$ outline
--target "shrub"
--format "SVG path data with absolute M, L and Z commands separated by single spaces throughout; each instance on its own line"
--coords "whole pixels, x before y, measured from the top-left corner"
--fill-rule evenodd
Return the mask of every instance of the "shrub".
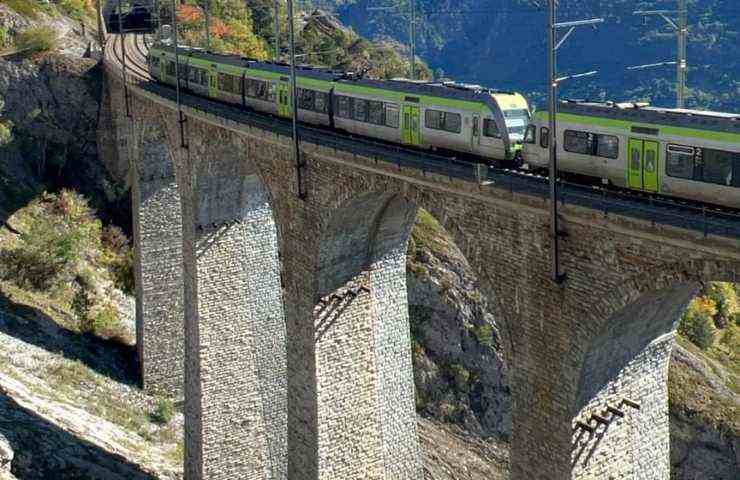
M 50 51 L 55 49 L 57 45 L 57 35 L 53 28 L 43 26 L 26 30 L 18 35 L 16 42 L 18 49 L 30 54 L 40 53 Z
M 37 19 L 42 8 L 41 4 L 36 0 L 2 0 L 8 7 L 17 13 L 31 20 Z
M 44 290 L 49 289 L 61 277 L 71 280 L 77 275 L 78 265 L 99 239 L 99 222 L 91 218 L 91 211 L 83 198 L 69 191 L 64 191 L 60 194 L 46 194 L 27 208 L 23 223 L 22 232 L 13 248 L 4 252 L 4 259 L 18 286 Z
M 4 48 L 6 46 L 10 43 L 10 35 L 6 26 L 0 26 L 0 48 Z
M 738 306 L 737 295 L 731 283 L 715 282 L 708 287 L 707 297 L 714 302 L 717 312 L 714 316 L 715 325 L 719 328 L 726 328 L 733 319 L 738 310 Z
M 161 425 L 165 425 L 169 423 L 172 419 L 174 414 L 174 409 L 172 401 L 168 399 L 164 398 L 160 398 L 158 401 L 154 411 L 151 413 L 150 417 L 152 421 Z
M 103 230 L 101 239 L 104 249 L 103 261 L 112 275 L 117 288 L 130 295 L 135 294 L 134 267 L 133 269 L 134 254 L 133 249 L 129 246 L 129 241 L 121 229 L 115 226 L 108 226 Z
M 714 332 L 712 316 L 703 310 L 690 307 L 685 313 L 679 324 L 678 331 L 696 345 L 703 350 L 708 349 L 713 344 Z
M 452 364 L 449 368 L 450 376 L 454 382 L 455 386 L 457 390 L 463 392 L 467 392 L 469 388 L 470 372 L 465 369 L 462 365 L 458 364 Z
M 112 339 L 125 340 L 126 333 L 120 321 L 118 309 L 113 303 L 107 302 L 101 305 L 97 305 L 92 312 L 92 333 L 99 337 L 107 339 Z
M 93 306 L 93 300 L 89 290 L 81 285 L 75 293 L 71 303 L 72 310 L 77 318 L 78 323 L 77 327 L 80 332 L 85 333 L 92 332 L 94 328 L 90 313 Z
M 0 146 L 6 145 L 11 143 L 13 139 L 13 136 L 11 128 L 11 123 L 7 122 L 0 121 Z
M 493 328 L 488 324 L 482 324 L 484 325 L 474 327 L 473 332 L 479 344 L 491 348 L 494 346 L 494 337 Z
M 82 20 L 89 11 L 90 6 L 86 0 L 60 0 L 59 5 L 62 11 L 68 14 L 69 16 L 78 20 Z

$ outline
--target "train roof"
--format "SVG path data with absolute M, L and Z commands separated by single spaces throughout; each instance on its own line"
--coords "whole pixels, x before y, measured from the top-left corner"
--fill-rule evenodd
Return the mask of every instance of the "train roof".
M 290 65 L 282 62 L 269 62 L 243 57 L 238 55 L 234 55 L 215 53 L 196 48 L 180 46 L 178 50 L 182 56 L 194 57 L 205 61 L 229 65 L 240 68 L 250 68 L 268 71 L 282 75 L 290 76 Z M 338 72 L 327 68 L 315 67 L 308 65 L 297 65 L 296 70 L 300 76 L 322 80 L 332 81 L 344 75 L 343 72 Z M 172 54 L 174 53 L 174 47 L 167 45 L 160 45 L 159 48 Z
M 514 95 L 514 92 L 496 90 L 480 86 L 453 82 L 434 82 L 403 79 L 381 80 L 348 77 L 340 79 L 340 83 L 351 84 L 368 87 L 394 91 L 404 93 L 430 96 L 460 100 L 475 101 L 479 101 L 483 98 L 489 98 L 494 94 L 503 94 Z
M 729 133 L 740 134 L 740 114 L 697 110 L 654 107 L 642 102 L 626 102 L 622 103 L 610 102 L 598 102 L 571 100 L 562 100 L 559 105 L 559 112 L 580 115 L 653 124 L 660 124 L 702 130 L 720 131 Z
M 503 94 L 514 95 L 514 92 L 492 89 L 476 85 L 466 84 L 448 81 L 444 82 L 434 82 L 403 79 L 379 80 L 361 78 L 352 73 L 348 73 L 320 67 L 315 67 L 308 65 L 297 65 L 296 69 L 300 76 L 329 81 L 338 81 L 344 84 L 361 86 L 410 94 L 423 95 L 460 100 L 475 101 L 480 101 L 496 94 Z M 288 76 L 290 72 L 290 65 L 286 63 L 269 62 L 246 58 L 238 55 L 230 55 L 210 52 L 196 48 L 180 46 L 178 50 L 185 56 L 192 56 L 206 61 L 225 64 L 241 68 L 250 68 L 268 71 Z M 174 47 L 167 45 L 162 45 L 158 47 L 170 53 L 174 53 Z

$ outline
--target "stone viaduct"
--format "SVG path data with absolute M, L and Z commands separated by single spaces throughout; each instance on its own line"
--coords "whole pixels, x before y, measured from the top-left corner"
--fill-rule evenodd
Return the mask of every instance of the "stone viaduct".
M 138 338 L 145 389 L 185 395 L 185 467 L 187 479 L 286 479 L 295 480 L 423 479 L 416 427 L 405 273 L 406 244 L 418 208 L 427 209 L 448 230 L 474 269 L 499 325 L 512 394 L 511 479 L 669 479 L 667 374 L 676 321 L 703 281 L 733 281 L 740 277 L 740 239 L 704 235 L 570 205 L 563 206 L 562 262 L 569 279 L 561 287 L 551 282 L 548 204 L 538 197 L 399 167 L 391 162 L 304 142 L 306 198 L 299 199 L 290 137 L 184 106 L 187 148 L 182 148 L 175 103 L 144 89 L 129 87 L 132 116 L 126 118 L 122 84 L 109 65 L 101 130 L 117 139 L 117 156 L 129 163 L 135 226 Z M 605 410 L 616 406 L 624 417 Z

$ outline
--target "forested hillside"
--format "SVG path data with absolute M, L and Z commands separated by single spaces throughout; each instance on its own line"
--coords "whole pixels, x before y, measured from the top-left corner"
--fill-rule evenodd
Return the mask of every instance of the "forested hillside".
M 420 14 L 417 51 L 433 70 L 456 79 L 526 92 L 540 105 L 546 84 L 546 0 L 416 0 Z M 627 71 L 625 67 L 676 59 L 676 37 L 659 17 L 651 17 L 646 21 L 632 14 L 636 10 L 677 9 L 675 0 L 560 0 L 559 21 L 604 17 L 607 22 L 596 30 L 587 27 L 579 29 L 559 52 L 560 71 L 565 74 L 599 70 L 599 75 L 593 78 L 571 81 L 564 85 L 563 95 L 575 98 L 650 99 L 654 104 L 672 106 L 675 100 L 675 66 L 668 66 L 642 71 Z M 740 6 L 735 0 L 688 0 L 690 29 L 689 54 L 689 105 L 740 112 L 740 58 L 737 48 L 740 37 Z M 384 1 L 364 0 L 320 0 L 312 3 L 335 8 L 343 22 L 367 38 L 391 37 L 405 43 L 408 39 L 408 18 L 402 15 L 366 10 L 370 6 L 399 4 L 401 12 L 408 11 L 409 0 Z

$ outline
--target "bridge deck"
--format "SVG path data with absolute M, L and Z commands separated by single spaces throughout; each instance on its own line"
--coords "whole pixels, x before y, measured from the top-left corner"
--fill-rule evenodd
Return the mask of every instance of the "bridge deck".
M 302 141 L 336 149 L 361 156 L 380 158 L 403 167 L 474 182 L 484 181 L 514 192 L 545 198 L 549 197 L 548 178 L 500 168 L 489 167 L 481 174 L 476 165 L 455 158 L 407 148 L 392 144 L 307 125 L 299 125 L 299 134 Z M 562 182 L 557 199 L 564 204 L 573 204 L 603 212 L 604 215 L 615 214 L 655 223 L 723 237 L 740 238 L 740 215 L 732 214 L 672 201 L 627 194 L 584 185 Z M 181 90 L 181 102 L 185 106 L 211 114 L 242 124 L 287 136 L 293 135 L 290 120 L 280 118 L 192 95 Z M 176 93 L 173 88 L 156 83 L 146 78 L 146 66 L 141 64 L 144 54 L 143 36 L 130 34 L 128 42 L 127 59 L 133 74 L 126 77 L 140 88 L 170 101 L 176 101 Z M 121 40 L 113 42 L 114 49 L 119 51 Z M 116 60 L 120 62 L 121 54 L 116 50 Z

